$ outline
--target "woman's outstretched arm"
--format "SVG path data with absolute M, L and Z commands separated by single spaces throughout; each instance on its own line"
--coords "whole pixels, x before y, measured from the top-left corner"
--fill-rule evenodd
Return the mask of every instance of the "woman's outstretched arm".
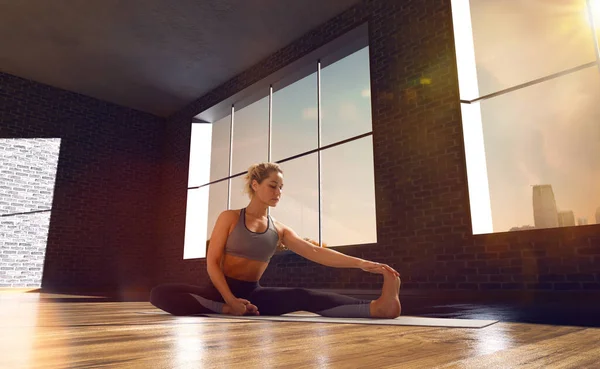
M 354 257 L 326 248 L 315 246 L 299 237 L 291 228 L 280 223 L 278 224 L 283 230 L 283 243 L 287 248 L 311 261 L 327 266 L 339 268 L 359 268 L 368 272 L 382 274 L 385 270 L 399 276 L 398 272 L 386 264 L 377 263 Z

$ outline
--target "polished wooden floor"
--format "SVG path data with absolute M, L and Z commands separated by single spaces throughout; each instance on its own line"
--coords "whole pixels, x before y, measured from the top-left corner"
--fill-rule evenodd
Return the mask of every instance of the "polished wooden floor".
M 147 302 L 107 302 L 101 298 L 34 293 L 21 290 L 0 290 L 0 368 L 14 369 L 23 368 L 353 368 L 600 368 L 600 328 L 576 326 L 501 322 L 481 329 L 380 326 L 345 324 L 246 321 L 197 317 L 174 317 L 152 313 L 158 311 Z

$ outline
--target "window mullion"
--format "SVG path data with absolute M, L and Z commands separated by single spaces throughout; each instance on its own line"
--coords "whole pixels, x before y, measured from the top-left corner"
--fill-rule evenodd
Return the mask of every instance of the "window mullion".
M 233 145 L 234 123 L 234 117 L 235 109 L 233 104 L 231 107 L 230 134 L 229 151 L 229 160 L 228 177 L 231 177 L 232 173 L 232 161 Z M 230 210 L 231 206 L 231 179 L 228 179 L 228 183 L 227 204 L 227 209 Z
M 319 246 L 322 247 L 322 201 L 321 196 L 322 192 L 321 173 L 321 141 L 322 137 L 321 132 L 321 116 L 322 118 L 321 109 L 321 63 L 319 59 L 317 62 L 317 129 L 318 147 L 317 156 L 318 172 L 317 176 L 318 180 L 318 238 Z

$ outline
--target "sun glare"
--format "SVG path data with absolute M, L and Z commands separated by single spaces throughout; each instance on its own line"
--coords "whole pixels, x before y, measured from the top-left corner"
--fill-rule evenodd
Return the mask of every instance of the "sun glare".
M 591 12 L 591 14 L 590 14 L 586 12 L 587 20 L 589 24 L 595 28 L 595 30 L 599 30 L 600 28 L 600 0 L 586 0 L 588 4 L 588 8 Z

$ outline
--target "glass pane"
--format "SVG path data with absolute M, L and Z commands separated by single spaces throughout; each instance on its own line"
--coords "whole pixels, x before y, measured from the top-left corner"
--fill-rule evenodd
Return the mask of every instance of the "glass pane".
M 240 110 L 235 110 L 234 119 L 233 152 L 233 158 L 232 175 L 246 171 L 254 163 L 266 162 L 268 159 L 268 112 L 269 99 L 268 96 Z
M 218 182 L 210 185 L 209 188 L 208 211 L 207 224 L 207 240 L 211 237 L 213 229 L 217 219 L 221 212 L 227 210 L 228 181 L 229 180 Z
M 245 191 L 244 193 L 245 183 L 245 176 L 239 176 L 231 179 L 231 198 L 230 205 L 231 203 L 230 209 L 240 209 L 245 207 L 250 203 L 250 199 Z
M 284 172 L 284 186 L 281 200 L 277 206 L 271 209 L 271 214 L 275 219 L 292 228 L 301 238 L 308 238 L 318 242 L 318 170 L 317 153 L 282 163 L 281 166 Z
M 201 258 L 206 256 L 206 241 L 207 237 L 206 232 L 207 227 L 208 203 L 209 188 L 209 186 L 188 190 L 186 213 L 184 248 L 184 259 L 197 258 Z
M 501 1 L 481 0 L 470 0 L 475 55 L 479 85 L 480 95 L 484 95 L 523 83 L 590 62 L 595 60 L 594 47 L 585 0 L 505 0 Z
M 189 166 L 188 187 L 199 186 L 208 183 L 209 181 L 211 158 L 212 124 L 201 124 L 195 123 L 191 125 L 191 131 L 190 154 Z
M 322 151 L 322 230 L 323 242 L 330 246 L 373 243 L 377 242 L 376 230 L 373 151 L 372 136 L 367 137 Z
M 230 125 L 231 117 L 229 116 L 217 121 L 212 124 L 212 140 L 210 166 L 210 181 L 217 180 L 229 176 Z
M 358 51 L 321 70 L 321 111 L 322 123 L 321 127 L 322 139 L 322 146 L 365 133 L 372 131 L 371 112 L 369 56 L 368 46 Z
M 276 161 L 296 155 L 303 152 L 318 148 L 317 129 L 317 77 L 314 73 L 278 91 L 273 93 L 272 124 L 272 160 Z
M 483 138 L 485 146 L 494 232 L 531 228 L 552 227 L 556 225 L 591 224 L 595 222 L 596 210 L 600 205 L 600 106 L 600 74 L 595 66 L 578 72 L 504 95 L 483 101 L 481 105 L 483 128 Z

